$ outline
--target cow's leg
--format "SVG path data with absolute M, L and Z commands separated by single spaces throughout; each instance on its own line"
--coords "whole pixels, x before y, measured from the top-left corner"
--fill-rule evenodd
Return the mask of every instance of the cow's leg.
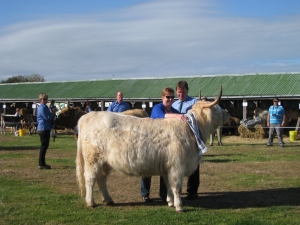
M 182 173 L 179 171 L 174 171 L 170 173 L 169 178 L 169 182 L 170 188 L 173 194 L 174 201 L 174 205 L 176 209 L 176 212 L 183 212 L 183 208 L 180 193 L 180 189 L 182 188 L 183 178 L 183 173 Z
M 169 176 L 165 174 L 165 175 L 162 176 L 164 181 L 167 188 L 167 196 L 166 200 L 167 202 L 169 207 L 173 207 L 174 205 L 173 195 L 171 187 L 170 188 Z
M 95 183 L 96 177 L 96 175 L 92 167 L 89 166 L 85 166 L 85 172 L 84 174 L 85 180 L 86 194 L 86 198 L 85 198 L 87 206 L 90 207 L 94 207 L 95 205 L 93 194 L 93 188 Z
M 101 174 L 101 171 L 97 177 L 97 182 L 99 189 L 100 192 L 102 196 L 103 200 L 106 204 L 114 204 L 114 203 L 109 193 L 107 186 L 107 175 L 105 175 Z

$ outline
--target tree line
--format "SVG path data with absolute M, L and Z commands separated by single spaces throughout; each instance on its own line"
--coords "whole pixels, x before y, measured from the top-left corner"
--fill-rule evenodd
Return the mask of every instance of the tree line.
M 43 82 L 45 81 L 44 77 L 38 74 L 33 74 L 29 75 L 26 75 L 22 76 L 24 75 L 13 76 L 9 78 L 8 78 L 5 80 L 1 80 L 0 83 L 21 83 L 25 82 L 23 83 L 30 82 Z

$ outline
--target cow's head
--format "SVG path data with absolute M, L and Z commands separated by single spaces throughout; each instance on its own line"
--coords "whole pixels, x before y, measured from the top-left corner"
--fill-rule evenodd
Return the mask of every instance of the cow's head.
M 209 133 L 213 133 L 217 128 L 225 123 L 229 120 L 230 116 L 230 115 L 227 110 L 222 109 L 218 104 L 221 98 L 222 94 L 222 88 L 221 86 L 219 95 L 213 102 L 199 101 L 193 106 L 191 111 L 196 115 L 199 125 Z

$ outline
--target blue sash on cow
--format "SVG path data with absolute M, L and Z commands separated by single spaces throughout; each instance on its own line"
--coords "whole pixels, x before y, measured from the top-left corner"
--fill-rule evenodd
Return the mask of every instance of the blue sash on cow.
M 206 147 L 204 142 L 201 140 L 200 135 L 200 130 L 199 130 L 197 122 L 193 113 L 191 112 L 188 113 L 184 115 L 188 118 L 188 121 L 187 121 L 196 138 L 197 143 L 199 151 L 199 155 L 201 155 L 207 152 L 207 147 Z

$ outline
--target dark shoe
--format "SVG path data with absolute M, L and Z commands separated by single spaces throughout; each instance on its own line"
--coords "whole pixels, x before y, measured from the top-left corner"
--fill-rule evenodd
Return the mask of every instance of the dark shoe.
M 147 196 L 143 196 L 142 199 L 144 202 L 151 202 L 152 200 Z
M 194 200 L 198 198 L 198 194 L 197 193 L 195 194 L 188 194 L 188 197 L 187 195 L 186 200 Z
M 43 166 L 39 166 L 39 169 L 51 169 L 51 166 L 49 165 L 45 165 Z
M 166 195 L 165 197 L 161 197 L 161 199 L 163 202 L 167 202 L 166 198 L 167 199 Z

